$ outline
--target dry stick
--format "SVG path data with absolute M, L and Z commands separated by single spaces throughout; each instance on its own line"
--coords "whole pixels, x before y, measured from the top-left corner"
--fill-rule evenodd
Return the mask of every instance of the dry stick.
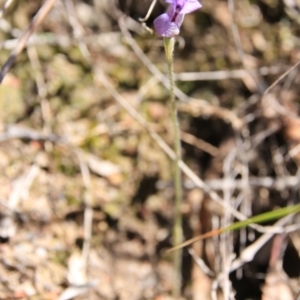
M 157 0 L 153 0 L 145 17 L 143 18 L 139 18 L 139 21 L 142 22 L 146 22 L 149 18 L 156 4 Z
M 230 231 L 226 234 L 222 235 L 219 242 L 220 254 L 221 273 L 218 274 L 219 280 L 217 280 L 218 285 L 220 285 L 223 292 L 224 299 L 229 299 L 231 288 L 229 277 L 229 266 L 232 261 L 231 257 L 233 252 L 233 236 Z M 234 179 L 236 175 L 233 173 L 234 167 L 234 163 L 236 159 L 237 152 L 237 148 L 230 151 L 226 156 L 223 165 L 223 171 L 225 179 Z M 226 189 L 224 186 L 223 192 L 223 196 L 224 202 L 226 202 L 230 205 L 232 202 L 234 190 L 232 189 Z M 233 222 L 232 216 L 225 210 L 221 220 L 222 227 Z M 215 258 L 215 262 L 217 263 L 217 258 Z
M 35 80 L 38 94 L 41 99 L 45 99 L 47 95 L 48 91 L 47 90 L 47 85 L 44 77 L 43 74 L 42 66 L 39 59 L 38 54 L 35 47 L 33 46 L 29 46 L 31 47 L 27 47 L 27 51 L 30 63 L 31 63 L 32 67 L 32 68 L 35 72 Z M 43 120 L 46 124 L 47 122 L 47 118 L 46 113 L 44 116 L 44 112 L 42 108 Z
M 99 67 L 94 69 L 95 78 L 96 82 L 100 83 L 131 116 L 144 128 L 160 147 L 168 156 L 170 159 L 175 160 L 175 153 L 157 133 L 149 128 L 147 121 L 117 92 L 107 78 L 103 73 Z M 245 220 L 248 218 L 229 205 L 220 198 L 218 194 L 210 190 L 208 186 L 182 161 L 180 161 L 179 165 L 184 174 L 191 180 L 192 180 L 196 187 L 201 189 L 211 197 L 211 199 L 221 206 L 223 209 L 227 210 L 235 217 L 240 220 Z M 257 224 L 250 224 L 248 225 L 260 232 L 267 232 L 271 230 L 267 229 L 267 231 L 264 227 Z
M 87 62 L 91 62 L 91 56 L 87 46 L 84 42 L 83 40 L 84 34 L 84 30 L 78 20 L 76 14 L 76 8 L 75 8 L 73 0 L 65 0 L 65 5 L 67 10 L 67 14 L 69 19 L 69 22 L 73 30 L 74 37 L 76 38 L 81 52 Z
M 245 55 L 244 51 L 242 47 L 241 39 L 239 33 L 238 28 L 234 20 L 234 9 L 235 11 L 234 4 L 234 0 L 228 0 L 228 9 L 229 9 L 232 20 L 231 24 L 231 28 L 234 39 L 235 45 L 240 59 L 244 67 L 248 73 L 252 78 L 256 85 L 260 93 L 264 93 L 263 92 L 265 88 L 262 85 L 248 68 L 246 65 L 245 60 Z
M 92 201 L 91 186 L 91 182 L 90 173 L 86 158 L 83 152 L 79 150 L 75 150 L 76 153 L 79 160 L 82 177 L 83 183 L 85 188 L 84 199 L 85 206 L 84 213 L 84 242 L 82 252 L 82 258 L 87 268 L 87 264 L 91 246 L 92 230 L 93 214 Z M 78 42 L 80 50 L 86 62 L 91 62 L 91 56 L 89 50 L 87 46 L 83 41 L 83 35 L 84 31 L 82 27 L 77 18 L 76 11 L 73 0 L 66 0 L 65 4 L 68 14 L 70 24 L 73 30 L 73 33 Z
M 237 50 L 243 65 L 245 65 L 244 58 L 244 52 L 241 45 L 241 41 L 236 24 L 234 22 L 234 0 L 228 0 L 228 7 L 232 17 L 232 30 Z M 272 88 L 273 88 L 284 78 L 292 71 L 299 66 L 300 62 L 300 60 L 296 63 L 282 75 L 270 86 L 263 92 L 263 96 L 269 93 Z M 257 81 L 250 70 L 246 68 L 246 69 L 252 77 L 257 85 L 260 91 L 261 93 L 263 89 L 263 88 Z
M 236 134 L 236 140 L 237 148 L 239 152 L 239 156 L 241 167 L 241 180 L 243 185 L 243 189 L 241 191 L 241 195 L 240 195 L 243 199 L 240 206 L 240 211 L 247 216 L 252 216 L 252 210 L 250 194 L 251 193 L 250 189 L 249 178 L 250 174 L 249 173 L 249 167 L 248 163 L 247 150 L 249 150 L 250 145 L 249 136 L 247 130 L 242 130 L 241 135 L 243 135 L 243 140 L 239 134 Z M 239 253 L 246 247 L 247 239 L 247 235 L 246 228 L 241 228 L 239 235 L 240 242 L 239 243 Z
M 247 77 L 249 77 L 249 73 L 244 69 L 235 69 L 237 70 L 223 71 L 219 71 L 197 72 L 183 72 L 174 74 L 174 79 L 177 81 L 210 81 L 214 80 L 216 81 L 228 79 L 241 79 Z M 272 75 L 276 75 L 282 71 L 286 69 L 278 66 L 274 66 L 272 67 L 262 67 L 258 69 L 250 69 L 249 72 L 252 72 L 255 77 L 256 74 L 260 74 L 262 76 Z M 141 96 L 145 94 L 150 87 L 158 82 L 157 77 L 153 76 L 140 88 L 139 92 Z
M 46 135 L 51 134 L 51 111 L 49 101 L 46 99 L 48 91 L 44 76 L 43 75 L 42 68 L 41 64 L 39 60 L 38 54 L 35 47 L 30 45 L 27 49 L 28 56 L 31 63 L 32 67 L 35 72 L 35 78 L 38 94 L 40 99 L 41 113 L 43 121 L 43 133 Z M 50 152 L 52 149 L 52 144 L 50 141 L 46 141 L 45 146 L 46 150 Z
M 247 67 L 245 59 L 245 54 L 243 49 L 240 35 L 238 29 L 238 27 L 235 21 L 234 14 L 235 9 L 234 4 L 234 0 L 228 0 L 228 7 L 231 17 L 231 29 L 234 40 L 235 46 L 240 60 L 243 66 L 247 72 L 251 77 L 256 86 L 259 94 L 262 94 L 266 87 L 263 81 L 262 83 L 258 76 L 255 76 L 253 72 Z M 236 142 L 240 142 L 240 154 L 243 166 L 242 171 L 242 180 L 245 184 L 244 191 L 243 190 L 244 196 L 244 200 L 241 206 L 241 212 L 247 215 L 247 211 L 249 214 L 250 200 L 248 196 L 249 178 L 249 172 L 245 146 L 243 142 L 239 137 Z M 241 230 L 240 235 L 241 242 L 240 246 L 241 250 L 246 240 L 246 234 L 244 230 Z M 229 279 L 229 273 L 227 278 Z M 241 130 L 241 135 L 243 132 Z
M 85 205 L 84 216 L 84 241 L 82 253 L 82 257 L 84 261 L 86 266 L 87 266 L 87 262 L 89 254 L 92 234 L 92 230 L 93 212 L 92 205 L 91 186 L 91 182 L 90 173 L 89 169 L 87 165 L 85 156 L 83 152 L 76 150 L 75 150 L 80 163 L 80 167 L 83 181 L 85 189 L 84 198 Z
M 223 119 L 229 120 L 232 124 L 233 127 L 238 128 L 240 127 L 241 123 L 240 119 L 231 111 L 225 108 L 221 107 L 217 107 L 212 105 L 205 100 L 201 99 L 196 99 L 192 98 L 185 94 L 179 89 L 175 85 L 175 96 L 179 99 L 184 102 L 188 102 L 187 106 L 188 105 L 197 106 L 197 112 L 201 112 L 203 114 L 211 115 L 215 115 Z M 132 37 L 126 26 L 125 18 L 120 12 L 119 22 L 119 26 L 129 45 L 141 61 L 148 69 L 165 87 L 169 89 L 169 82 L 165 75 L 158 70 L 157 68 L 149 59 L 144 53 Z M 181 105 L 185 105 L 185 103 L 179 103 L 179 110 L 182 110 Z
M 272 89 L 282 80 L 291 72 L 299 66 L 300 62 L 300 60 L 297 62 L 283 74 L 273 83 L 264 91 L 264 95 L 268 94 L 270 91 Z
M 11 193 L 9 197 L 8 203 L 8 207 L 12 210 L 17 209 L 17 207 L 22 197 L 27 194 L 33 182 L 38 175 L 40 171 L 40 166 L 39 168 L 38 164 L 34 163 L 16 180 L 15 179 L 15 184 Z
M 197 255 L 193 249 L 194 248 L 189 248 L 188 250 L 189 254 L 190 254 L 197 264 L 205 274 L 212 278 L 214 278 L 216 274 L 206 265 L 203 259 L 198 256 Z
M 151 4 L 145 17 L 143 18 L 139 18 L 139 21 L 142 22 L 142 26 L 150 33 L 152 34 L 153 32 L 153 30 L 147 26 L 145 22 L 148 20 L 156 4 L 157 0 L 153 0 Z
M 175 74 L 175 79 L 181 81 L 206 81 L 217 80 L 234 79 L 238 79 L 248 77 L 250 72 L 253 76 L 262 75 L 260 76 L 273 75 L 278 74 L 283 68 L 276 66 L 271 67 L 263 67 L 256 69 L 248 69 L 248 72 L 244 69 L 239 69 L 226 71 L 226 70 L 219 71 L 197 72 L 183 72 Z
M 44 19 L 49 12 L 50 11 L 57 0 L 47 0 L 40 9 L 33 19 L 29 27 L 20 38 L 16 46 L 11 52 L 9 57 L 5 64 L 3 66 L 0 72 L 0 82 L 1 84 L 6 74 L 9 70 L 14 62 L 17 56 L 19 55 L 26 45 L 28 40 L 31 35 L 36 29 Z
M 186 132 L 181 131 L 180 134 L 180 136 L 181 140 L 188 144 L 192 145 L 197 148 L 203 151 L 208 153 L 212 156 L 216 156 L 219 155 L 220 152 L 218 148 L 203 140 L 194 136 L 195 135 L 190 134 Z
M 252 261 L 254 257 L 259 250 L 260 249 L 273 237 L 274 233 L 265 233 L 254 242 L 250 245 L 247 248 L 243 249 L 239 257 L 234 260 L 231 267 L 231 272 L 236 270 L 241 267 L 248 262 Z M 273 226 L 282 227 L 289 222 L 294 215 L 295 214 L 291 214 L 277 221 Z
M 61 138 L 58 136 L 54 134 L 45 134 L 38 131 L 34 129 L 26 127 L 19 125 L 14 124 L 10 125 L 7 125 L 5 130 L 4 132 L 0 134 L 0 143 L 10 140 L 15 139 L 27 139 L 41 141 L 45 141 L 58 142 Z M 62 139 L 61 142 L 63 142 Z
M 16 232 L 16 227 L 13 218 L 14 213 L 18 212 L 20 207 L 20 203 L 25 197 L 28 198 L 28 193 L 35 179 L 38 177 L 40 170 L 39 166 L 35 163 L 28 167 L 26 171 L 14 181 L 13 188 L 9 196 L 7 203 L 5 203 L 5 211 L 7 211 L 2 218 L 5 223 L 6 223 L 5 230 L 0 230 L 2 236 L 8 237 L 10 238 L 14 236 Z M 1 209 L 1 213 L 3 214 L 3 209 Z
M 234 242 L 233 241 L 233 236 L 232 232 L 228 232 L 221 236 L 219 242 L 221 260 L 220 264 L 222 265 L 220 269 L 221 273 L 218 274 L 217 282 L 223 292 L 224 299 L 229 299 L 232 290 L 231 283 L 229 279 L 229 275 L 230 265 L 232 261 L 233 249 Z M 238 147 L 237 142 L 236 145 L 226 156 L 223 163 L 223 168 L 224 178 L 234 180 L 236 176 L 239 172 L 235 172 L 235 163 L 237 159 Z M 228 189 L 224 186 L 223 190 L 223 194 L 224 202 L 226 202 L 230 205 L 237 207 L 236 203 L 234 200 L 234 189 Z M 222 227 L 226 226 L 234 221 L 231 215 L 225 210 L 221 220 Z M 217 258 L 215 261 L 217 262 Z
M 118 19 L 119 23 L 119 26 L 123 34 L 126 38 L 126 41 L 130 46 L 134 52 L 142 62 L 148 69 L 165 87 L 169 89 L 170 87 L 169 81 L 167 77 L 161 72 L 156 67 L 144 53 L 130 34 L 127 28 L 125 21 L 124 16 L 122 16 Z M 176 87 L 175 88 L 174 92 L 176 97 L 177 97 L 182 101 L 187 101 L 192 99 L 189 97 Z M 204 105 L 208 105 L 207 101 L 202 100 L 198 100 Z
M 298 176 L 286 176 L 282 177 L 275 178 L 271 177 L 249 177 L 249 181 L 246 182 L 242 179 L 230 179 L 226 178 L 222 179 L 216 179 L 206 180 L 205 183 L 210 189 L 215 190 L 233 189 L 238 190 L 242 190 L 248 185 L 252 187 L 263 187 L 281 191 L 285 190 L 286 188 L 295 187 L 299 184 L 299 180 Z M 185 188 L 191 189 L 195 187 L 193 183 L 187 180 L 184 184 Z
M 2 18 L 5 12 L 13 2 L 15 0 L 7 0 L 4 5 L 2 9 L 0 11 L 0 18 Z

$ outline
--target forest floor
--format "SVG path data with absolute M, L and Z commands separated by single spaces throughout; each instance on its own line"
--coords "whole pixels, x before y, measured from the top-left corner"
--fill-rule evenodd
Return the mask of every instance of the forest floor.
M 174 214 L 174 199 L 172 165 L 165 146 L 172 147 L 173 137 L 170 118 L 167 68 L 161 38 L 146 31 L 138 19 L 146 15 L 152 0 L 89 0 L 57 0 L 49 13 L 31 35 L 26 47 L 18 54 L 0 87 L 0 299 L 71 299 L 138 300 L 142 299 L 171 300 L 173 268 L 171 256 L 164 253 L 172 245 L 172 229 Z M 242 0 L 234 1 L 202 0 L 203 8 L 185 18 L 180 35 L 176 38 L 175 67 L 183 158 L 188 167 L 183 176 L 184 196 L 182 210 L 185 239 L 226 225 L 236 220 L 232 210 L 247 217 L 299 202 L 300 126 L 299 110 L 300 80 L 298 64 L 300 57 L 299 33 L 300 7 L 298 0 Z M 296 298 L 300 290 L 300 243 L 299 218 L 288 216 L 270 227 L 248 228 L 196 243 L 183 251 L 182 299 L 239 299 L 288 300 Z M 11 2 L 0 20 L 1 66 L 7 61 L 36 15 L 47 1 L 21 0 Z M 152 20 L 165 10 L 164 1 L 159 1 L 146 24 L 153 29 Z

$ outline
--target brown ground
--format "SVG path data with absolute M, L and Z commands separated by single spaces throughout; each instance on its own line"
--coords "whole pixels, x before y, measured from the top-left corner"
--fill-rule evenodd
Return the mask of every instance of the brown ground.
M 105 299 L 136 300 L 142 299 L 171 300 L 173 270 L 170 255 L 164 255 L 164 250 L 170 247 L 174 208 L 171 160 L 148 131 L 157 132 L 167 144 L 173 146 L 168 101 L 168 91 L 161 81 L 167 80 L 161 37 L 148 34 L 137 20 L 146 14 L 151 0 L 123 0 L 118 3 L 108 0 L 58 0 L 6 76 L 0 88 L 0 187 L 0 299 Z M 300 129 L 299 108 L 300 82 L 299 69 L 292 70 L 267 93 L 262 95 L 272 83 L 300 59 L 299 42 L 300 5 L 298 0 L 236 0 L 233 16 L 229 10 L 227 1 L 203 0 L 202 10 L 186 17 L 176 48 L 175 57 L 183 151 L 183 160 L 204 182 L 184 176 L 183 226 L 186 239 L 234 221 L 233 214 L 217 205 L 218 200 L 248 216 L 299 202 L 299 153 Z M 252 228 L 226 234 L 194 245 L 183 252 L 182 299 L 255 299 L 272 300 L 295 299 L 300 289 L 300 243 L 297 218 L 288 217 L 272 229 L 289 228 L 291 233 L 286 230 L 259 243 L 266 235 Z M 5 63 L 18 38 L 27 28 L 44 1 L 19 0 L 12 3 L 0 21 L 0 32 L 2 47 L 0 58 L 1 66 Z M 165 10 L 161 0 L 146 24 L 151 27 L 153 19 Z M 129 114 L 132 108 L 148 122 L 143 126 Z M 124 110 L 124 103 L 132 107 Z M 200 266 L 195 261 L 201 257 Z M 251 257 L 245 261 L 246 253 Z

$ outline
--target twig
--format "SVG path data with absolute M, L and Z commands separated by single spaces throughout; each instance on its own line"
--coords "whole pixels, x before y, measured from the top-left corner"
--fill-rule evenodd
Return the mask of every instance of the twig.
M 264 187 L 274 189 L 280 191 L 284 190 L 291 187 L 295 187 L 299 184 L 299 180 L 298 176 L 285 176 L 283 177 L 274 178 L 270 177 L 249 177 L 249 181 L 245 181 L 242 179 L 231 179 L 227 178 L 221 179 L 216 179 L 206 180 L 205 183 L 209 188 L 213 190 L 232 189 L 239 190 L 243 189 L 248 186 L 255 187 Z M 194 183 L 190 181 L 185 181 L 184 186 L 189 189 L 196 187 Z
M 170 87 L 168 79 L 164 74 L 160 72 L 157 68 L 144 53 L 137 44 L 135 40 L 132 37 L 127 28 L 125 20 L 125 16 L 121 15 L 118 20 L 119 22 L 119 26 L 122 32 L 126 39 L 126 41 L 141 61 L 156 78 L 168 89 L 170 89 Z M 179 89 L 175 86 L 174 93 L 175 91 L 175 96 L 181 100 L 182 101 L 187 101 L 192 99 L 185 94 Z M 203 100 L 197 100 L 200 101 L 204 105 L 205 105 L 209 104 L 205 101 Z
M 13 185 L 13 190 L 10 195 L 8 202 L 8 207 L 12 210 L 14 210 L 18 205 L 21 199 L 27 196 L 27 194 L 33 182 L 38 175 L 40 170 L 39 166 L 37 164 L 33 164 L 29 169 L 16 180 L 14 186 Z
M 20 38 L 16 46 L 11 52 L 6 62 L 3 66 L 0 72 L 0 82 L 1 84 L 6 74 L 9 70 L 17 57 L 25 47 L 28 40 L 31 35 L 36 29 L 44 19 L 46 16 L 50 11 L 57 0 L 46 0 L 46 1 L 35 16 L 32 21 L 29 27 Z
M 2 9 L 0 11 L 0 18 L 2 18 L 5 12 L 13 2 L 15 0 L 7 0 L 4 5 Z
M 41 141 L 62 142 L 63 142 L 63 138 L 60 137 L 54 134 L 45 134 L 31 128 L 26 127 L 18 125 L 9 125 L 4 133 L 0 134 L 0 143 L 8 141 L 12 139 L 25 139 Z
M 147 26 L 145 22 L 148 20 L 156 4 L 157 0 L 153 0 L 145 17 L 143 18 L 139 18 L 139 21 L 142 22 L 143 29 L 144 27 L 148 32 L 152 34 L 153 32 L 153 30 Z
M 207 187 L 212 190 L 216 191 L 220 191 L 226 189 L 230 189 L 241 190 L 248 186 L 254 188 L 263 187 L 276 190 L 281 191 L 285 190 L 289 188 L 296 187 L 299 185 L 299 180 L 298 176 L 286 176 L 282 177 L 275 178 L 271 177 L 249 177 L 248 183 L 241 179 L 232 179 L 228 178 L 216 179 L 205 180 L 204 182 Z M 192 180 L 185 180 L 183 184 L 186 189 L 192 189 L 197 187 Z M 157 185 L 157 189 L 163 189 L 171 183 L 160 180 Z
M 85 205 L 84 216 L 84 241 L 82 253 L 82 257 L 84 261 L 86 266 L 87 266 L 87 262 L 90 249 L 90 245 L 92 233 L 92 228 L 93 212 L 92 205 L 91 186 L 91 182 L 89 169 L 86 162 L 84 155 L 81 151 L 77 150 L 75 151 L 79 160 L 82 177 L 85 189 L 84 198 Z
M 273 237 L 275 233 L 273 232 L 268 232 L 270 233 L 265 233 L 249 246 L 243 250 L 239 257 L 234 260 L 231 266 L 231 272 L 232 272 L 239 268 L 248 262 L 252 261 L 255 255 L 259 250 L 264 245 Z M 273 226 L 279 228 L 277 227 L 282 227 L 290 221 L 294 214 L 292 214 L 285 217 L 284 217 L 276 222 Z
M 175 74 L 175 80 L 184 81 L 201 81 L 216 80 L 235 79 L 244 78 L 249 76 L 249 72 L 253 76 L 261 75 L 264 76 L 278 74 L 282 68 L 275 66 L 271 67 L 262 67 L 258 69 L 251 69 L 247 70 L 243 69 L 233 70 L 228 70 L 204 72 L 184 72 Z
M 158 0 L 153 0 L 145 17 L 143 18 L 139 18 L 139 21 L 142 22 L 146 22 L 150 16 L 152 12 L 157 1 Z
M 203 105 L 203 102 L 200 100 L 196 100 L 196 99 L 192 101 L 187 102 L 182 102 L 178 103 L 178 107 L 179 111 L 191 114 L 194 117 L 208 116 L 212 116 L 212 115 L 231 123 L 232 127 L 236 130 L 240 130 L 242 125 L 243 125 L 243 120 L 238 117 L 235 112 L 225 108 L 217 106 L 211 105 Z
M 215 277 L 215 273 L 211 270 L 209 268 L 201 258 L 196 255 L 195 251 L 191 248 L 189 248 L 188 251 L 189 253 L 204 273 L 210 277 L 214 278 Z
M 233 236 L 232 232 L 228 232 L 220 236 L 220 243 L 219 245 L 220 249 L 221 263 L 218 265 L 222 268 L 218 270 L 222 272 L 218 275 L 221 285 L 224 299 L 229 299 L 230 292 L 231 290 L 231 286 L 229 278 L 229 274 L 230 266 L 232 262 L 233 244 Z M 223 171 L 225 179 L 231 179 L 235 178 L 237 174 L 233 171 L 234 165 L 236 159 L 237 151 L 237 147 L 229 152 L 226 157 L 223 164 Z M 224 202 L 228 203 L 228 205 L 232 205 L 233 194 L 234 190 L 232 189 L 226 189 L 224 185 L 223 192 L 223 196 Z M 222 217 L 221 222 L 221 227 L 227 226 L 233 222 L 232 215 L 225 210 Z
M 242 179 L 243 188 L 240 193 L 240 198 L 243 199 L 240 206 L 240 210 L 244 215 L 248 216 L 252 216 L 252 205 L 250 197 L 251 189 L 250 191 L 249 176 L 249 162 L 247 152 L 251 148 L 251 144 L 248 132 L 243 128 L 240 133 L 243 134 L 243 139 L 236 131 L 236 143 L 238 151 L 238 157 L 240 158 L 241 166 L 241 171 L 240 171 Z M 241 228 L 239 235 L 240 242 L 239 245 L 239 253 L 246 247 L 247 239 L 247 232 L 246 228 Z M 237 273 L 237 276 L 242 276 L 242 274 Z
M 231 28 L 234 39 L 235 45 L 240 59 L 244 67 L 253 80 L 257 87 L 260 93 L 264 93 L 263 92 L 265 88 L 249 70 L 248 72 L 248 68 L 245 62 L 245 54 L 242 46 L 241 39 L 239 33 L 238 28 L 234 20 L 234 9 L 235 11 L 234 4 L 234 0 L 228 0 L 228 8 L 231 15 L 232 22 L 231 23 Z
M 43 132 L 46 136 L 47 135 L 51 134 L 51 111 L 49 102 L 46 98 L 48 92 L 46 83 L 43 74 L 42 69 L 36 49 L 34 46 L 29 46 L 31 47 L 27 47 L 27 51 L 29 59 L 35 72 L 35 79 L 40 100 L 41 111 L 43 122 Z M 48 151 L 52 150 L 52 144 L 48 141 L 46 141 L 45 146 L 47 151 Z
M 217 147 L 215 147 L 209 143 L 201 139 L 197 138 L 191 134 L 181 131 L 180 136 L 182 141 L 183 141 L 188 144 L 192 145 L 203 151 L 207 152 L 208 153 L 212 156 L 216 156 L 219 155 L 220 152 Z
M 68 36 L 62 34 L 45 33 L 41 34 L 32 34 L 28 40 L 27 45 L 45 45 L 43 44 L 52 45 L 58 45 L 64 47 L 69 47 L 74 45 L 74 39 Z M 82 38 L 85 43 L 95 47 L 99 50 L 99 48 L 106 49 L 107 47 L 120 41 L 121 37 L 120 32 L 107 32 L 109 33 L 104 33 L 93 35 L 86 36 Z M 18 39 L 11 39 L 0 42 L 0 48 L 10 50 L 14 49 L 18 43 Z
M 264 91 L 264 95 L 268 94 L 270 91 L 272 89 L 282 80 L 291 72 L 299 66 L 300 62 L 300 60 L 297 62 L 283 74 Z
M 136 121 L 144 128 L 155 141 L 159 146 L 167 155 L 170 159 L 175 160 L 175 153 L 165 142 L 157 133 L 150 129 L 145 119 L 123 98 L 114 88 L 107 78 L 99 68 L 95 68 L 94 72 L 95 76 L 95 81 L 102 85 L 115 99 Z M 239 220 L 243 220 L 248 219 L 244 215 L 229 205 L 220 198 L 218 194 L 211 190 L 183 161 L 179 161 L 179 165 L 184 174 L 195 184 L 195 186 L 201 189 L 210 196 L 210 198 L 214 201 L 224 209 L 228 211 Z M 261 232 L 266 232 L 266 229 L 262 226 L 256 224 L 252 224 L 248 226 L 250 226 Z
M 78 43 L 80 51 L 87 62 L 91 62 L 91 56 L 86 44 L 85 43 L 83 39 L 84 33 L 84 31 L 82 27 L 77 18 L 76 11 L 73 0 L 65 0 L 65 3 L 67 11 L 67 15 L 69 19 L 69 22 L 72 27 L 74 36 Z

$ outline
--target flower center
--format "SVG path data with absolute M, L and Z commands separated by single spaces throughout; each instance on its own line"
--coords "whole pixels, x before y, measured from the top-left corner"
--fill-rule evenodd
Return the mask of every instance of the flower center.
M 172 18 L 171 22 L 175 22 L 176 19 L 178 15 L 182 8 L 182 6 L 178 4 L 177 4 L 175 8 L 175 12 Z

